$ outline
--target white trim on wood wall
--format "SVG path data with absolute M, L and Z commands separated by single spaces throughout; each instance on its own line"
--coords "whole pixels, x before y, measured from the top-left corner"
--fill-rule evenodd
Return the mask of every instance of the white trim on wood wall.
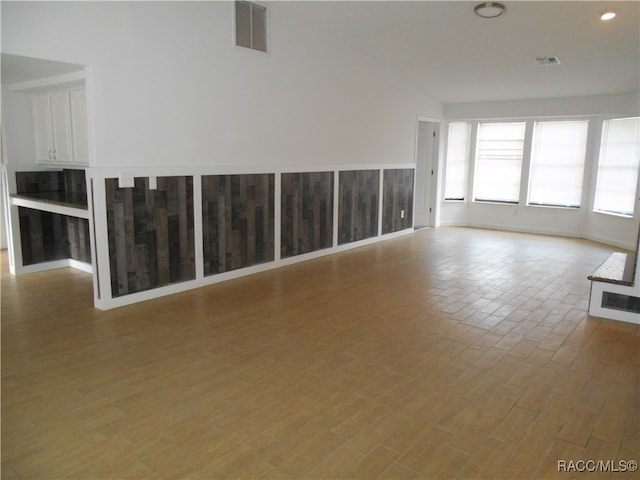
M 117 167 L 99 168 L 93 167 L 87 169 L 87 185 L 93 185 L 90 206 L 93 210 L 95 229 L 91 231 L 91 235 L 96 237 L 91 249 L 96 267 L 94 275 L 94 306 L 105 310 L 188 290 L 324 256 L 390 239 L 414 232 L 413 227 L 388 234 L 382 234 L 383 198 L 383 176 L 386 169 L 415 169 L 415 163 L 399 164 L 333 165 L 329 166 L 321 165 L 314 168 L 307 166 L 282 166 L 271 168 L 247 165 L 233 166 L 214 166 L 210 165 L 179 167 Z M 191 176 L 193 180 L 195 262 L 196 272 L 194 279 L 135 293 L 114 297 L 111 289 L 110 266 L 109 261 L 105 178 L 119 178 L 123 171 L 134 177 Z M 207 276 L 203 274 L 202 176 L 211 175 L 238 175 L 241 174 L 274 174 L 274 261 Z M 281 258 L 281 194 L 282 190 L 281 177 L 282 173 L 308 173 L 311 172 L 333 172 L 334 178 L 333 237 L 333 245 L 327 248 L 286 258 Z M 378 229 L 377 236 L 338 246 L 338 233 L 339 171 L 376 170 L 380 172 L 379 184 Z

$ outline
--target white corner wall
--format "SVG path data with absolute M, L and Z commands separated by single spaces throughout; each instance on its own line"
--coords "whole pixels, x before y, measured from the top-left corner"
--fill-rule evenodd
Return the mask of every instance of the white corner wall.
M 532 119 L 587 118 L 590 123 L 586 157 L 582 207 L 578 209 L 571 209 L 517 205 L 504 205 L 469 201 L 463 202 L 443 201 L 444 191 L 440 200 L 440 226 L 471 226 L 585 238 L 630 250 L 635 250 L 640 220 L 640 201 L 632 219 L 593 212 L 593 206 L 602 121 L 607 118 L 640 116 L 640 104 L 638 92 L 629 94 L 591 97 L 582 97 L 483 103 L 445 105 L 445 121 L 522 120 Z M 444 143 L 443 156 L 446 156 L 446 143 Z M 471 199 L 472 188 L 470 184 L 468 191 Z
M 442 119 L 442 105 L 431 96 L 406 83 L 394 73 L 368 63 L 348 51 L 348 47 L 314 29 L 313 24 L 304 20 L 304 4 L 284 2 L 270 2 L 270 53 L 266 55 L 233 47 L 233 2 L 2 2 L 2 51 L 8 53 L 90 66 L 89 103 L 93 121 L 94 154 L 90 162 L 91 167 L 202 165 L 322 165 L 414 162 L 415 124 L 419 115 Z M 25 155 L 11 151 L 10 161 Z
M 35 132 L 34 127 L 31 96 L 26 94 L 13 92 L 9 90 L 6 86 L 2 86 L 3 147 L 6 154 L 6 160 L 10 159 L 11 163 L 25 169 L 39 169 L 36 164 Z

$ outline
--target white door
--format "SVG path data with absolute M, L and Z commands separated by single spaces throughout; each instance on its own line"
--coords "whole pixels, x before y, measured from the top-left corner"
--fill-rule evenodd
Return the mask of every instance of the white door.
M 58 162 L 71 162 L 73 155 L 70 117 L 70 107 L 68 91 L 51 93 L 51 103 L 53 132 L 54 160 Z
M 86 94 L 84 88 L 69 91 L 70 100 L 72 127 L 73 151 L 73 161 L 87 165 L 88 161 L 88 146 L 87 125 L 86 102 Z
M 416 157 L 415 223 L 415 228 L 428 227 L 432 226 L 432 220 L 433 216 L 432 207 L 432 195 L 435 176 L 435 169 L 438 147 L 439 123 L 420 120 L 418 122 Z
M 51 118 L 51 109 L 50 98 L 48 94 L 35 96 L 33 100 L 34 121 L 35 125 L 37 162 L 46 162 L 53 161 L 53 144 Z

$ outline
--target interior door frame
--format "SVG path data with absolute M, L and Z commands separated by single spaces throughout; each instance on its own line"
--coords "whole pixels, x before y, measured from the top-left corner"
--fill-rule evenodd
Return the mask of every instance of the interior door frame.
M 419 116 L 416 121 L 415 150 L 415 155 L 414 159 L 416 166 L 414 184 L 415 189 L 414 202 L 414 228 L 431 227 L 436 226 L 437 192 L 437 184 L 442 120 L 438 119 Z M 425 166 L 423 170 L 421 167 L 421 156 L 423 152 L 420 135 L 421 125 L 425 123 L 431 124 L 433 134 L 432 141 L 427 142 L 427 148 L 424 152 L 425 158 Z M 424 198 L 426 203 L 424 216 L 418 214 L 422 206 L 417 204 L 420 198 Z M 423 183 L 418 181 L 418 175 L 427 175 L 429 178 Z

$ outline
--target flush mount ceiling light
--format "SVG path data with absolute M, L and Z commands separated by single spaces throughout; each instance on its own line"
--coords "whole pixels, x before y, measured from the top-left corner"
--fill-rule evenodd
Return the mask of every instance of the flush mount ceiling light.
M 474 9 L 475 14 L 481 17 L 486 18 L 495 18 L 501 15 L 505 12 L 505 8 L 504 4 L 497 2 L 491 2 L 489 1 L 478 4 Z
M 612 19 L 616 17 L 616 12 L 612 11 L 608 11 L 603 13 L 602 14 L 600 17 L 601 20 L 606 21 L 612 20 Z

